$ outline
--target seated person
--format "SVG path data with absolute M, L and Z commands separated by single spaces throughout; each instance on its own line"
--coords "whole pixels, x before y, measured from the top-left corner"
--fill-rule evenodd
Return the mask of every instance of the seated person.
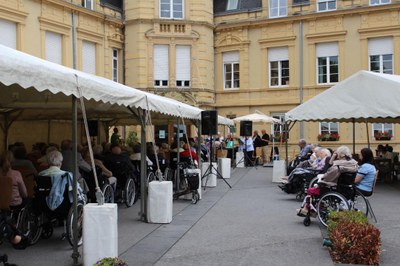
M 301 150 L 300 149 L 299 158 L 300 156 L 301 160 L 305 160 L 308 159 L 312 152 L 311 147 L 311 145 L 307 144 L 306 140 L 304 139 L 300 139 L 298 144 Z
M 25 169 L 29 171 L 30 173 L 37 174 L 37 169 L 36 169 L 31 161 L 27 159 L 27 152 L 25 146 L 14 146 L 13 150 L 14 160 L 12 163 L 12 167 L 15 169 Z
M 24 206 L 23 202 L 28 196 L 26 187 L 23 180 L 20 172 L 15 170 L 11 170 L 11 166 L 13 159 L 12 151 L 5 151 L 0 158 L 0 178 L 8 177 L 12 179 L 12 189 L 10 205 L 10 209 L 17 209 Z
M 68 183 L 68 200 L 72 205 L 73 199 L 73 190 L 72 192 L 73 177 L 71 172 L 65 171 L 60 169 L 63 161 L 63 157 L 60 151 L 55 150 L 47 153 L 47 161 L 49 165 L 48 169 L 42 171 L 38 174 L 40 179 L 40 176 L 51 176 L 52 186 L 50 193 L 46 198 L 46 203 L 50 210 L 54 210 L 58 208 L 62 204 L 64 200 L 64 192 Z M 83 201 L 82 194 L 82 190 L 78 182 L 78 198 Z M 67 174 L 67 178 L 63 178 L 65 174 Z
M 0 214 L 0 233 L 1 231 L 0 244 L 2 243 L 3 237 L 9 240 L 9 241 L 15 249 L 24 249 L 28 246 L 29 242 L 27 237 L 26 237 L 18 230 L 10 219 L 5 215 L 1 213 Z M 4 265 L 9 265 L 11 266 L 11 264 L 4 263 Z
M 194 161 L 195 164 L 198 165 L 199 160 L 197 155 L 196 152 L 195 152 L 191 149 L 189 144 L 185 143 L 183 146 L 183 150 L 185 151 L 180 152 L 180 156 L 183 157 L 192 157 Z
M 97 159 L 94 158 L 94 163 L 97 168 L 101 170 L 100 173 L 101 176 L 97 178 L 100 178 L 105 177 L 112 186 L 115 192 L 117 180 L 116 177 L 114 177 L 112 172 L 106 168 L 101 160 Z M 91 166 L 91 160 L 90 155 L 89 148 L 86 148 L 82 150 L 82 157 L 91 168 L 93 172 L 93 170 Z
M 315 156 L 315 160 L 311 161 L 312 155 L 308 161 L 310 163 L 306 164 L 301 164 L 292 171 L 288 177 L 283 177 L 282 179 L 285 184 L 285 179 L 289 182 L 291 182 L 294 176 L 306 173 L 315 173 L 315 170 L 320 170 L 320 172 L 324 173 L 327 168 L 325 168 L 326 163 L 326 159 L 331 156 L 331 155 L 328 149 L 317 147 L 315 147 L 314 150 Z M 300 165 L 309 165 L 309 167 L 300 167 Z
M 368 148 L 363 148 L 360 153 L 361 166 L 359 168 L 354 182 L 355 182 L 357 190 L 358 190 L 365 196 L 369 196 L 372 194 L 372 190 L 374 185 L 374 180 L 376 172 L 376 169 L 374 165 L 374 159 L 372 150 Z
M 112 144 L 110 149 L 111 153 L 107 154 L 105 157 L 104 162 L 103 162 L 105 167 L 111 171 L 115 176 L 119 185 L 125 185 L 125 180 L 117 180 L 122 178 L 126 178 L 126 176 L 121 175 L 126 172 L 130 173 L 134 173 L 136 172 L 136 168 L 135 167 L 128 156 L 124 154 L 122 154 L 122 150 L 119 144 L 117 143 L 113 143 L 115 144 Z
M 356 173 L 358 170 L 358 162 L 351 158 L 351 154 L 350 149 L 346 146 L 340 146 L 333 154 L 328 164 L 331 165 L 325 174 L 323 174 L 317 186 L 312 188 L 307 189 L 307 195 L 318 197 L 320 196 L 320 190 L 321 186 L 325 186 L 329 187 L 336 186 L 338 181 L 339 176 L 343 173 Z M 306 205 L 305 208 L 297 209 L 297 214 L 302 216 L 308 213 L 309 206 Z
M 159 167 L 161 172 L 164 172 L 166 167 L 167 167 L 167 163 L 164 156 L 163 155 L 159 153 L 159 147 L 156 145 L 151 144 L 148 148 L 147 152 L 148 156 L 152 163 L 153 168 L 151 169 L 156 170 L 157 166 Z M 158 165 L 157 163 L 158 160 Z
M 132 148 L 133 148 L 133 152 L 129 157 L 131 161 L 141 161 L 141 147 L 140 143 L 136 143 L 138 144 L 134 144 Z M 146 160 L 147 166 L 152 166 L 153 164 L 153 162 L 148 158 L 150 157 L 146 156 Z

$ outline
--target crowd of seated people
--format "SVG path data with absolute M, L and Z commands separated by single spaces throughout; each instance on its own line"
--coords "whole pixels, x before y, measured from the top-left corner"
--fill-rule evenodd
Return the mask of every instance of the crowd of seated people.
M 371 195 L 373 187 L 375 174 L 376 174 L 376 169 L 374 165 L 374 159 L 372 151 L 368 148 L 361 149 L 360 158 L 361 161 L 360 166 L 357 161 L 353 159 L 349 148 L 345 146 L 338 147 L 328 162 L 329 166 L 325 174 L 320 175 L 316 186 L 307 189 L 307 195 L 317 198 L 321 196 L 321 188 L 328 188 L 336 186 L 340 175 L 344 173 L 354 173 L 356 176 L 354 182 L 356 187 L 363 195 L 367 196 Z M 300 216 L 306 216 L 310 210 L 308 203 L 302 208 L 295 211 Z M 315 217 L 315 212 L 311 214 Z

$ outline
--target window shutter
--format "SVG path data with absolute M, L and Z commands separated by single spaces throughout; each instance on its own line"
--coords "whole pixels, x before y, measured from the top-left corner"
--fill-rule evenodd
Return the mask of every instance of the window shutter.
M 191 66 L 190 62 L 191 52 L 191 47 L 189 46 L 177 45 L 176 48 L 176 80 L 190 80 L 191 72 Z
M 227 52 L 223 53 L 223 62 L 226 63 L 230 63 L 239 62 L 239 52 L 235 51 L 231 52 Z
M 86 41 L 83 41 L 82 46 L 82 71 L 92 74 L 96 74 L 96 52 L 95 43 Z
M 61 34 L 54 33 L 52 32 L 46 31 L 45 40 L 46 46 L 45 57 L 48 61 L 59 64 L 62 64 L 62 38 Z
M 318 57 L 323 57 L 334 56 L 338 56 L 339 54 L 338 50 L 338 46 L 337 42 L 332 42 L 334 43 L 321 43 L 317 44 L 316 51 L 317 58 Z
M 11 48 L 16 49 L 16 35 L 17 37 L 16 23 L 14 22 L 9 21 L 1 19 L 0 20 L 0 44 L 4 45 Z
M 289 58 L 288 47 L 279 47 L 275 48 L 269 48 L 268 51 L 268 58 L 269 62 L 278 61 L 282 61 L 289 60 Z
M 153 57 L 154 71 L 154 80 L 169 80 L 169 69 L 168 62 L 169 64 L 168 56 L 168 52 L 169 46 L 167 45 L 154 45 L 154 53 Z
M 384 38 L 376 38 L 368 39 L 368 55 L 376 55 L 389 54 L 393 54 L 393 41 L 392 37 L 386 37 Z

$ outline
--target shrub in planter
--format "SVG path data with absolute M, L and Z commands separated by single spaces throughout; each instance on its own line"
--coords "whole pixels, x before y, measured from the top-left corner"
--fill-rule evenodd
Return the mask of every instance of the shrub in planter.
M 92 266 L 129 266 L 126 262 L 121 259 L 117 258 L 107 257 L 95 262 L 97 263 Z
M 337 227 L 338 223 L 343 221 L 348 223 L 351 222 L 363 224 L 368 224 L 368 220 L 364 213 L 356 211 L 333 211 L 329 213 L 328 225 L 327 229 L 328 231 L 328 235 Z
M 381 249 L 381 245 L 380 232 L 374 225 L 354 222 L 340 221 L 330 233 L 330 240 L 332 241 L 331 256 L 335 263 L 355 264 L 374 265 L 379 265 Z

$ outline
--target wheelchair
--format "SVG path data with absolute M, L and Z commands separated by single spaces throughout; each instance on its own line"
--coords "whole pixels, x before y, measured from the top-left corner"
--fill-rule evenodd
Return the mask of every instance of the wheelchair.
M 74 238 L 73 231 L 74 210 L 73 205 L 69 200 L 69 189 L 72 185 L 69 181 L 68 173 L 66 173 L 60 178 L 67 178 L 67 182 L 65 186 L 62 203 L 54 210 L 50 210 L 45 199 L 49 195 L 52 188 L 52 176 L 40 176 L 36 177 L 36 184 L 34 198 L 26 207 L 22 213 L 20 229 L 29 240 L 30 245 L 36 244 L 40 238 L 46 239 L 52 236 L 54 228 L 58 222 L 63 221 L 64 225 L 64 231 L 62 235 L 62 239 L 66 238 L 72 247 Z M 83 208 L 85 203 L 86 205 L 85 198 L 82 194 L 77 204 L 78 220 L 78 245 L 82 245 Z
M 100 167 L 96 166 L 96 173 L 100 187 L 104 197 L 104 203 L 114 203 L 114 190 L 113 188 L 106 177 L 102 176 L 102 171 Z M 89 172 L 79 169 L 80 172 L 82 176 L 88 185 L 89 191 L 87 194 L 87 197 L 90 202 L 96 202 L 96 185 L 95 183 L 93 170 Z
M 356 172 L 352 173 L 341 173 L 336 186 L 329 187 L 321 186 L 320 195 L 308 195 L 305 197 L 301 206 L 302 208 L 306 207 L 308 208 L 308 212 L 303 222 L 304 226 L 309 226 L 311 222 L 311 212 L 314 212 L 323 226 L 327 227 L 329 213 L 333 211 L 354 210 L 363 212 L 367 217 L 369 210 L 369 205 L 367 200 L 363 194 L 355 188 L 354 181 L 356 176 Z M 310 187 L 315 182 L 314 179 L 310 183 Z
M 119 161 L 106 166 L 113 174 L 117 179 L 117 193 L 121 202 L 125 204 L 127 208 L 131 207 L 135 203 L 138 198 L 137 192 L 137 188 L 139 185 L 136 172 L 134 168 L 133 169 L 129 163 L 129 165 L 125 162 Z

